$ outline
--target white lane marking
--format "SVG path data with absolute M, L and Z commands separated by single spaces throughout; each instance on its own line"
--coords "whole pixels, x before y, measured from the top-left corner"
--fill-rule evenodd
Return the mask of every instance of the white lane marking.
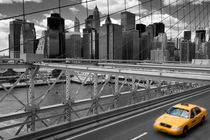
M 125 118 L 121 120 L 105 125 L 91 130 L 83 133 L 81 134 L 79 134 L 65 140 L 71 140 L 82 136 L 88 134 L 99 130 L 105 128 L 116 124 L 121 123 L 130 119 L 136 118 L 137 117 L 148 113 L 159 109 L 173 104 L 178 102 L 192 98 L 203 94 L 207 92 L 208 91 L 203 91 L 203 92 L 187 97 L 180 99 L 164 105 L 160 106 L 156 108 L 152 109 L 146 111 L 135 115 L 127 118 Z
M 130 140 L 136 140 L 142 137 L 143 137 L 143 136 L 148 134 L 148 132 L 144 132 L 144 133 Z

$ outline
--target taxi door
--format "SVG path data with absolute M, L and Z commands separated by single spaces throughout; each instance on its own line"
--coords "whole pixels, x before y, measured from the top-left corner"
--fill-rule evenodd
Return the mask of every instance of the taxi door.
M 195 107 L 194 110 L 196 114 L 195 116 L 196 122 L 196 124 L 200 123 L 200 122 L 202 119 L 202 115 L 201 110 L 197 107 Z
M 196 113 L 194 107 L 192 110 L 191 108 L 190 115 L 190 119 L 188 124 L 189 128 L 191 128 L 197 124 L 197 123 L 196 119 L 197 121 L 196 117 Z

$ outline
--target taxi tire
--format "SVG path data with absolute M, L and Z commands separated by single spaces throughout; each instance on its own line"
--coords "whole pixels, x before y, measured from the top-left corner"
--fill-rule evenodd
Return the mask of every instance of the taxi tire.
M 200 122 L 201 125 L 203 125 L 205 121 L 205 117 L 204 115 Z
M 182 136 L 186 136 L 188 132 L 188 126 L 185 126 L 182 133 Z

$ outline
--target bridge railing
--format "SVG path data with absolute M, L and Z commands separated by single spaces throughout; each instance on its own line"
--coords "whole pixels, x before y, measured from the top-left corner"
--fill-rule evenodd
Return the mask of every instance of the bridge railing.
M 43 95 L 33 97 L 32 95 L 28 95 L 30 99 L 29 103 L 22 101 L 12 93 L 15 87 L 20 80 L 25 77 L 26 74 L 32 74 L 28 77 L 29 79 L 29 90 L 28 94 L 33 94 L 35 79 L 38 70 L 34 69 L 27 69 L 13 85 L 13 86 L 8 89 L 1 85 L 6 92 L 6 94 L 0 98 L 1 104 L 10 95 L 15 98 L 17 102 L 23 106 L 22 109 L 24 110 L 10 114 L 2 115 L 0 118 L 0 123 L 3 124 L 7 124 L 7 126 L 1 125 L 0 131 L 4 131 L 10 129 L 12 129 L 14 135 L 24 134 L 30 131 L 35 131 L 41 128 L 46 127 L 64 122 L 73 122 L 78 119 L 88 116 L 100 114 L 111 110 L 115 110 L 119 108 L 128 106 L 132 105 L 164 96 L 171 95 L 186 90 L 202 86 L 200 84 L 192 83 L 175 82 L 161 81 L 155 81 L 151 79 L 140 79 L 136 77 L 115 75 L 116 74 L 110 74 L 96 73 L 88 72 L 81 77 L 81 72 L 77 71 L 67 71 L 63 70 L 51 84 L 48 84 L 49 88 L 41 94 Z M 60 79 L 63 74 L 67 75 L 66 76 L 65 86 L 65 99 L 61 102 L 57 104 L 44 106 L 42 104 L 48 96 L 50 92 L 55 92 L 53 88 Z M 77 99 L 77 96 L 81 94 L 81 88 L 84 86 L 89 86 L 91 90 L 90 94 L 87 98 L 80 100 Z M 71 86 L 72 88 L 72 82 L 75 82 L 75 79 L 80 82 L 79 87 L 72 93 Z M 57 91 L 56 92 L 61 95 L 62 91 Z M 105 91 L 109 88 L 109 92 Z M 86 82 L 90 79 L 89 83 Z

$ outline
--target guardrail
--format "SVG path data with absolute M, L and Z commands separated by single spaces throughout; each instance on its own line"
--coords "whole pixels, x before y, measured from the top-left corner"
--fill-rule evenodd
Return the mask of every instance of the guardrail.
M 48 138 L 53 136 L 55 139 L 55 134 L 60 136 L 56 137 L 58 139 L 64 138 L 74 134 L 64 133 L 79 128 L 84 128 L 84 127 L 89 125 L 91 127 L 87 127 L 84 129 L 89 129 L 94 128 L 97 126 L 102 125 L 111 121 L 115 121 L 119 119 L 133 115 L 136 113 L 142 112 L 156 107 L 182 98 L 187 96 L 191 96 L 203 91 L 207 91 L 210 90 L 210 84 L 205 86 L 189 90 L 182 92 L 153 99 L 139 103 L 133 105 L 129 105 L 125 107 L 122 107 L 98 114 L 83 118 L 84 119 L 79 119 L 72 122 L 65 123 L 55 126 L 37 131 L 37 132 L 30 133 L 23 136 L 19 136 L 12 139 L 15 140 L 19 140 L 28 139 L 32 140 L 39 139 L 43 139 Z M 116 118 L 113 120 L 114 116 Z

